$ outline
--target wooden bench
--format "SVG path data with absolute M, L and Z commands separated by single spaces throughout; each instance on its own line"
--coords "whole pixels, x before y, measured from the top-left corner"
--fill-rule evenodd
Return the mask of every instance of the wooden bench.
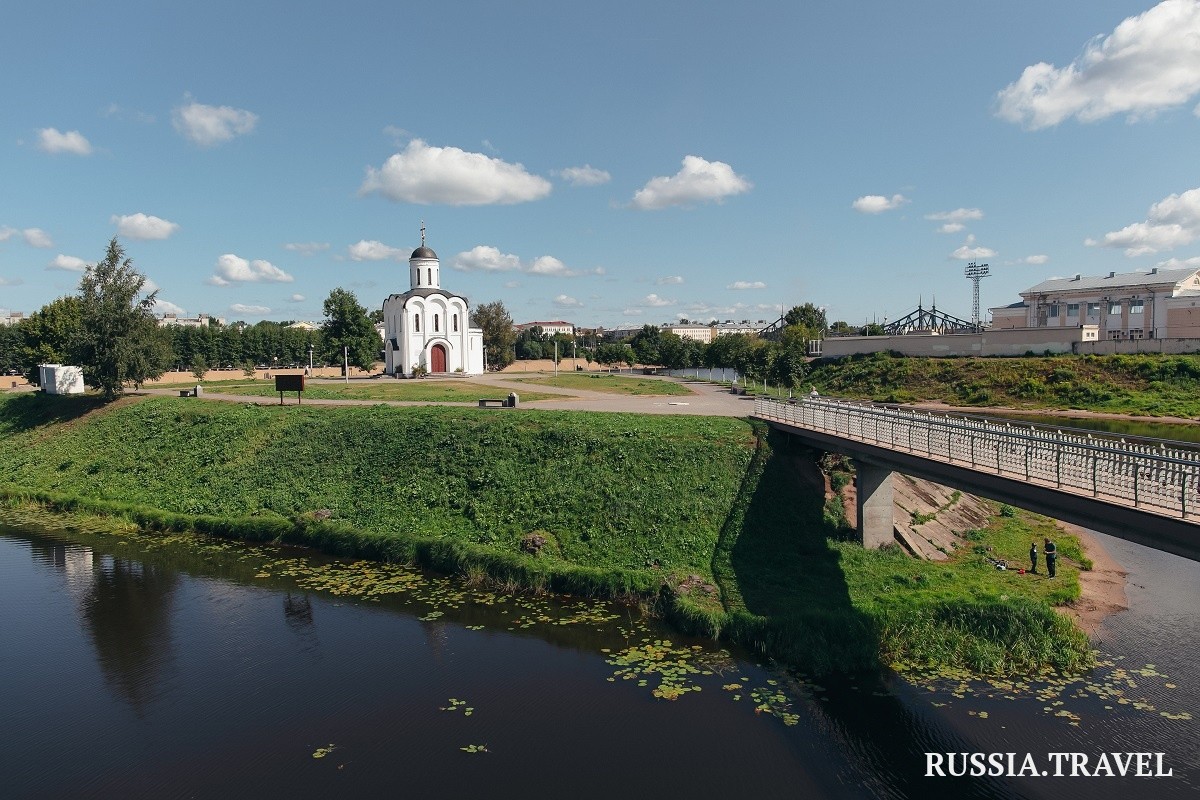
M 489 407 L 507 407 L 508 403 L 507 399 L 499 398 L 482 398 L 478 400 L 478 407 L 482 408 Z
M 179 397 L 188 397 L 192 396 L 191 390 L 179 390 Z

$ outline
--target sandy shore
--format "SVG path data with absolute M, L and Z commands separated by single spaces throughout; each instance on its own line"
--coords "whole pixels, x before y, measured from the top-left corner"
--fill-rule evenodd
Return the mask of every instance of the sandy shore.
M 1128 608 L 1125 589 L 1127 573 L 1089 530 L 1059 521 L 1059 527 L 1079 538 L 1087 555 L 1093 562 L 1093 570 L 1080 572 L 1081 598 L 1065 609 L 1088 635 L 1092 638 L 1106 617 Z

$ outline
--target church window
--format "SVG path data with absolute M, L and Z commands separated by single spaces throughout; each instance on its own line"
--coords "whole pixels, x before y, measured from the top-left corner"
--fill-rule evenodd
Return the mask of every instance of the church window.
M 452 321 L 453 327 L 453 332 L 458 332 L 458 315 L 454 313 Z
M 427 272 L 427 282 L 431 284 L 432 284 L 432 269 L 428 267 Z
M 435 333 L 440 331 L 439 319 L 439 315 L 435 314 L 433 318 L 433 330 Z
M 420 332 L 420 319 L 419 314 L 414 314 L 413 321 L 414 319 L 414 332 Z

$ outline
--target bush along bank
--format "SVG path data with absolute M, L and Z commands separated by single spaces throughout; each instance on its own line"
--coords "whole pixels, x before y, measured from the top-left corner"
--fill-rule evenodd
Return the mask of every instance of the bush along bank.
M 0 409 L 0 502 L 126 519 L 146 529 L 303 545 L 337 555 L 422 564 L 450 574 L 485 575 L 502 584 L 570 593 L 648 599 L 685 631 L 730 639 L 813 674 L 887 666 L 951 666 L 992 673 L 1081 668 L 1088 659 L 1086 638 L 1049 606 L 1079 591 L 1065 542 L 1062 577 L 1053 597 L 1040 586 L 1004 585 L 971 547 L 938 564 L 913 560 L 901 552 L 865 551 L 823 518 L 823 493 L 801 477 L 814 466 L 812 453 L 788 451 L 786 442 L 743 420 L 551 412 L 498 415 L 457 408 L 268 408 L 161 398 L 133 399 L 99 407 L 3 398 Z M 1026 535 L 1023 519 L 1003 517 L 1013 539 Z M 436 467 L 421 468 L 438 449 L 450 452 Z

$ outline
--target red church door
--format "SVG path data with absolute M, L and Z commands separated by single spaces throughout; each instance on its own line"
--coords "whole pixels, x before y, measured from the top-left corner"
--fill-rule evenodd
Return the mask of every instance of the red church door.
M 431 364 L 430 369 L 431 373 L 443 373 L 447 372 L 447 355 L 445 347 L 440 344 L 436 344 L 431 348 L 430 355 Z

